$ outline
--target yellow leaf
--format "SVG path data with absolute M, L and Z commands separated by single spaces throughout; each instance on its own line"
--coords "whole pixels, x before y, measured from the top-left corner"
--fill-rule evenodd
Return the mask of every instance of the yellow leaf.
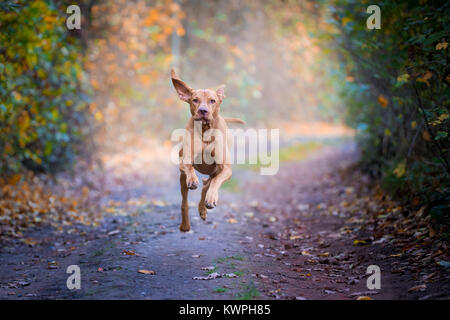
M 387 136 L 391 136 L 392 134 L 390 130 L 391 129 L 386 128 L 384 132 L 385 135 Z
M 372 300 L 372 298 L 368 296 L 360 296 L 356 299 L 359 300 Z
M 151 270 L 138 270 L 139 273 L 151 275 L 155 275 L 156 273 L 155 271 Z
M 233 218 L 231 218 L 227 220 L 228 222 L 228 223 L 232 224 L 237 223 L 237 220 Z
M 166 202 L 159 200 L 153 199 L 152 202 L 152 204 L 158 207 L 164 207 L 166 206 Z
M 103 120 L 103 114 L 99 111 L 98 110 L 95 114 L 95 119 L 100 122 Z
M 176 29 L 176 34 L 181 37 L 185 35 L 185 31 L 183 27 L 181 27 L 181 26 Z
M 351 22 L 351 18 L 347 17 L 343 17 L 345 18 L 342 18 L 341 22 L 343 26 L 344 24 L 344 27 L 347 23 Z
M 380 104 L 382 108 L 386 108 L 387 107 L 389 103 L 387 99 L 382 95 L 379 95 L 378 99 L 378 103 Z
M 408 76 L 410 75 L 406 73 L 406 74 L 401 75 L 397 77 L 397 81 L 402 82 L 404 82 L 408 81 L 410 76 Z
M 429 141 L 431 141 L 431 137 L 429 133 L 427 132 L 429 131 L 423 131 L 423 135 L 422 133 L 424 140 Z
M 402 253 L 398 253 L 400 254 L 391 254 L 390 257 L 398 257 L 402 256 Z
M 367 242 L 363 240 L 354 240 L 353 244 L 356 245 L 363 245 L 367 244 Z
M 397 165 L 397 166 L 393 171 L 396 176 L 400 178 L 401 177 L 405 174 L 406 170 L 406 166 L 405 162 L 402 162 Z
M 440 42 L 442 43 L 438 43 L 436 46 L 436 50 L 446 49 L 448 46 L 448 42 Z
M 154 25 L 157 20 L 159 19 L 159 14 L 160 16 L 158 9 L 154 8 L 151 8 L 148 17 L 145 19 L 144 24 L 146 26 L 150 26 Z
M 427 71 L 423 76 L 422 78 L 425 80 L 429 80 L 432 76 L 433 74 L 429 71 Z
M 433 74 L 429 71 L 428 71 L 421 77 L 419 77 L 415 80 L 418 82 L 422 82 L 427 84 L 427 86 L 431 86 L 430 85 L 428 81 L 430 79 L 431 79 Z

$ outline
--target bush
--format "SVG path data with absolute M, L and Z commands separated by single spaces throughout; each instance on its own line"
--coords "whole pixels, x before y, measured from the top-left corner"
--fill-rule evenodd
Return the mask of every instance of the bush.
M 27 1 L 8 2 L 0 4 L 0 143 L 0 173 L 16 172 L 26 168 L 41 171 L 53 171 L 67 166 L 73 163 L 76 154 L 81 151 L 81 143 L 88 134 L 89 127 L 87 107 L 88 99 L 84 85 L 84 74 L 81 67 L 80 45 L 65 27 L 65 10 L 59 10 L 52 1 Z
M 335 26 L 335 32 L 330 38 L 339 57 L 336 65 L 341 75 L 338 86 L 346 105 L 348 123 L 358 129 L 358 138 L 362 151 L 362 163 L 364 168 L 374 176 L 382 179 L 384 187 L 393 194 L 414 205 L 427 205 L 431 212 L 441 212 L 442 206 L 447 207 L 450 202 L 449 183 L 449 145 L 448 129 L 450 124 L 449 111 L 450 94 L 449 51 L 448 41 L 450 37 L 450 3 L 443 1 L 378 1 L 377 5 L 381 8 L 381 29 L 370 30 L 366 28 L 366 20 L 369 16 L 366 11 L 368 4 L 362 4 L 358 1 L 344 1 L 338 0 L 333 2 L 330 22 Z

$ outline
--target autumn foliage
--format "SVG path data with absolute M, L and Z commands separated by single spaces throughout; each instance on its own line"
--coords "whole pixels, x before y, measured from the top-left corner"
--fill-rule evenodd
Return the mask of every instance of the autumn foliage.
M 414 206 L 427 206 L 432 217 L 441 222 L 448 221 L 448 205 L 450 198 L 449 180 L 450 142 L 448 135 L 450 90 L 449 61 L 449 34 L 450 4 L 445 1 L 379 1 L 375 3 L 381 8 L 381 29 L 370 30 L 366 28 L 366 19 L 370 16 L 366 11 L 368 5 L 355 1 L 339 1 L 331 1 L 333 7 L 328 12 L 329 29 L 321 33 L 323 46 L 333 48 L 335 54 L 329 56 L 337 58 L 335 66 L 335 87 L 339 90 L 348 123 L 358 130 L 358 139 L 363 153 L 362 165 L 373 177 L 381 178 L 385 189 L 395 196 Z
M 80 48 L 77 42 L 66 30 L 64 16 L 60 15 L 58 8 L 51 2 L 41 0 L 37 1 L 25 1 L 7 2 L 2 5 L 0 19 L 0 157 L 0 173 L 17 172 L 25 168 L 41 171 L 54 171 L 59 168 L 68 168 L 74 162 L 76 154 L 81 151 L 80 142 L 86 143 L 85 138 L 89 132 L 87 105 L 88 99 L 86 95 L 85 76 L 81 63 Z
M 55 206 L 49 198 L 58 199 L 59 213 L 83 209 L 79 200 L 74 208 L 60 195 L 46 194 L 42 179 L 26 172 L 56 172 L 70 168 L 95 152 L 127 155 L 126 148 L 133 149 L 126 161 L 135 161 L 135 155 L 148 156 L 143 150 L 147 140 L 154 139 L 166 148 L 170 147 L 170 134 L 173 129 L 183 127 L 189 114 L 187 107 L 177 99 L 170 82 L 170 68 L 174 66 L 193 87 L 210 87 L 225 83 L 227 97 L 221 106 L 223 115 L 244 118 L 250 126 L 282 128 L 287 136 L 291 131 L 303 137 L 320 137 L 331 124 L 347 124 L 355 129 L 362 154 L 361 165 L 374 178 L 382 182 L 384 190 L 416 208 L 424 207 L 438 222 L 448 221 L 449 183 L 449 66 L 449 4 L 444 1 L 377 1 L 381 11 L 381 30 L 368 30 L 366 26 L 368 4 L 353 0 L 307 1 L 231 1 L 119 0 L 115 1 L 89 0 L 79 1 L 83 17 L 81 31 L 68 31 L 65 24 L 67 1 L 39 0 L 34 1 L 14 0 L 0 3 L 0 167 L 4 216 L 37 224 L 46 210 L 32 207 L 40 203 L 51 211 Z M 14 206 L 20 197 L 24 205 Z M 78 200 L 84 196 L 79 189 Z

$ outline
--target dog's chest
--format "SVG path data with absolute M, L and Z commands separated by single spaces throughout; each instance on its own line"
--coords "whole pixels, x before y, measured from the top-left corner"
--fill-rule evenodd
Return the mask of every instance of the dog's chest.
M 194 168 L 201 173 L 209 175 L 213 174 L 217 169 L 217 165 L 214 160 L 215 152 L 215 147 L 214 143 L 210 142 L 202 141 L 202 153 L 197 153 L 194 157 Z

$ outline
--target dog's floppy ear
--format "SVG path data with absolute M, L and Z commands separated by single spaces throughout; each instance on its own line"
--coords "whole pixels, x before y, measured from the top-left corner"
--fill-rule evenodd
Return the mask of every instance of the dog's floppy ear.
M 225 91 L 225 85 L 223 84 L 221 85 L 220 86 L 216 88 L 216 92 L 218 96 L 221 101 L 225 98 L 225 94 L 224 89 Z
M 190 101 L 192 95 L 193 89 L 191 88 L 179 78 L 174 69 L 173 70 L 172 68 L 171 73 L 172 82 L 178 94 L 180 99 L 186 102 Z

